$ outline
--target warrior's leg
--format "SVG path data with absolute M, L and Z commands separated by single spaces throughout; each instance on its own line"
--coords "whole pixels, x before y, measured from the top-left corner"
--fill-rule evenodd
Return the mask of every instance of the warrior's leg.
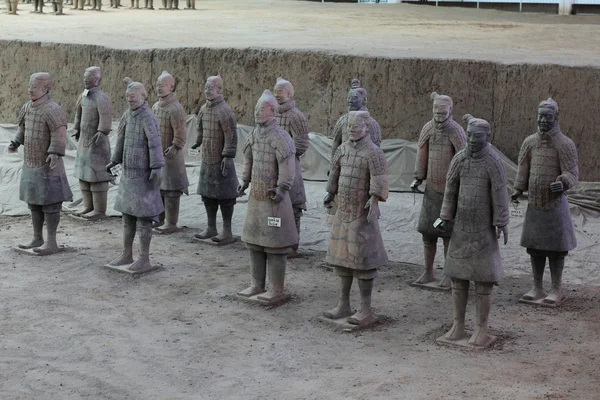
M 489 342 L 491 338 L 488 331 L 488 319 L 491 306 L 491 295 L 493 288 L 493 283 L 489 283 L 475 282 L 476 296 L 476 313 L 477 325 L 475 330 L 468 342 L 469 344 L 477 346 L 486 346 Z
M 96 4 L 96 9 L 97 11 L 101 11 L 102 5 L 102 0 L 95 0 Z
M 300 238 L 300 230 L 301 218 L 303 214 L 303 209 L 294 207 L 293 209 L 296 228 L 298 233 L 298 238 Z M 292 256 L 296 256 L 298 253 L 299 243 L 297 243 L 292 246 L 292 251 L 290 255 L 292 258 Z
M 251 285 L 247 288 L 239 292 L 238 295 L 246 297 L 250 297 L 265 292 L 265 286 L 267 262 L 267 255 L 262 249 L 258 250 L 258 249 L 249 248 L 250 256 L 251 280 Z
M 167 0 L 166 8 L 170 10 L 173 8 L 173 4 L 172 0 Z
M 156 229 L 162 233 L 173 233 L 179 229 L 177 225 L 179 215 L 180 205 L 180 198 L 181 192 L 172 191 L 165 193 L 163 199 L 165 206 L 165 210 L 164 214 L 161 214 L 166 222 L 163 226 Z
M 353 280 L 353 271 L 344 267 L 336 266 L 335 268 L 336 272 L 340 278 L 340 296 L 338 304 L 336 307 L 323 313 L 325 317 L 333 319 L 343 318 L 352 315 L 352 311 L 349 298 Z
M 212 237 L 217 236 L 218 232 L 216 226 L 216 217 L 218 209 L 218 200 L 204 197 L 202 199 L 204 203 L 207 215 L 207 228 L 203 231 L 198 234 L 195 234 L 195 237 L 201 239 L 207 239 Z
M 162 5 L 164 10 L 167 6 L 167 0 L 162 0 Z
M 453 325 L 449 331 L 443 337 L 449 340 L 459 340 L 466 337 L 467 333 L 465 329 L 465 316 L 468 297 L 469 281 L 458 279 L 452 279 L 452 289 L 453 311 Z
M 451 287 L 451 279 L 448 275 L 443 275 L 443 277 L 438 286 L 442 287 L 447 288 Z M 442 237 L 444 248 L 444 257 L 446 258 L 450 240 L 450 238 L 444 237 L 443 239 Z
M 15 15 L 17 14 L 17 10 L 18 0 L 9 0 L 8 2 L 7 0 L 8 12 L 11 14 Z
M 84 208 L 80 211 L 74 215 L 82 216 L 82 215 L 90 212 L 94 209 L 93 204 L 93 198 L 91 190 L 90 183 L 82 180 L 79 180 L 81 195 L 82 193 L 82 200 Z
M 190 0 L 191 5 L 191 9 L 195 9 L 195 6 L 196 0 Z
M 423 235 L 424 257 L 424 262 L 425 270 L 423 274 L 415 281 L 415 283 L 424 284 L 434 281 L 435 279 L 433 271 L 433 267 L 436 253 L 437 241 L 437 237 L 431 236 Z
M 160 213 L 158 217 L 159 221 L 157 222 L 153 222 L 153 228 L 157 228 L 164 225 L 165 221 L 166 214 L 166 206 L 165 193 L 166 192 L 161 190 L 161 199 L 163 203 L 163 206 L 165 209 L 162 213 Z
M 123 224 L 123 251 L 121 255 L 116 259 L 110 262 L 109 265 L 116 266 L 124 265 L 133 263 L 132 248 L 136 232 L 137 217 L 127 214 L 122 214 Z
M 43 13 L 44 1 L 42 0 L 37 0 L 37 3 L 39 7 L 38 13 Z
M 366 271 L 360 271 L 357 276 L 358 280 L 358 285 L 360 290 L 361 300 L 361 309 L 356 313 L 347 319 L 348 323 L 356 325 L 366 325 L 373 321 L 375 317 L 372 311 L 371 304 L 371 300 L 374 277 L 376 276 L 376 270 L 371 270 L 373 278 L 369 279 L 363 279 L 361 275 L 368 272 Z
M 83 10 L 84 8 L 84 0 L 79 0 L 79 10 Z
M 93 211 L 81 216 L 90 220 L 98 220 L 106 217 L 107 202 L 108 186 L 108 182 L 99 182 L 95 183 L 90 183 L 90 188 L 92 197 Z
M 41 206 L 35 205 L 28 205 L 31 211 L 33 230 L 33 239 L 29 243 L 23 244 L 18 244 L 18 247 L 22 249 L 29 249 L 41 246 L 44 244 L 43 233 L 44 217 L 44 213 Z
M 150 245 L 152 236 L 152 220 L 148 218 L 138 218 L 138 230 L 140 246 L 140 250 L 139 257 L 129 268 L 130 271 L 143 272 L 147 271 L 152 268 L 149 258 Z
M 45 220 L 47 237 L 45 243 L 39 247 L 33 248 L 33 251 L 41 255 L 49 255 L 58 252 L 59 250 L 56 239 L 56 235 L 58 227 L 60 220 L 60 209 L 61 203 L 59 203 L 59 207 L 55 207 L 54 210 L 47 210 L 52 212 L 44 212 L 44 218 Z
M 267 253 L 267 269 L 269 281 L 269 287 L 266 293 L 261 294 L 257 296 L 257 299 L 274 302 L 284 298 L 284 288 L 287 259 L 287 254 L 277 254 Z
M 220 205 L 221 213 L 223 221 L 223 228 L 221 233 L 210 239 L 216 242 L 222 242 L 223 244 L 227 244 L 233 242 L 232 225 L 232 217 L 234 212 L 234 208 L 235 200 L 230 201 L 220 201 Z
M 57 10 L 56 15 L 64 15 L 63 10 L 63 0 L 56 0 L 55 7 L 57 7 Z
M 151 10 L 154 10 L 153 4 L 153 0 L 149 0 L 149 7 L 147 7 Z
M 177 10 L 178 8 L 178 6 L 179 0 L 172 0 L 173 4 L 173 8 Z
M 548 296 L 543 299 L 544 303 L 556 304 L 561 302 L 563 299 L 563 294 L 561 289 L 562 281 L 562 277 L 564 266 L 564 256 L 549 257 L 549 264 L 551 275 L 552 284 L 552 288 Z
M 525 300 L 537 300 L 546 297 L 546 294 L 543 288 L 543 278 L 545 266 L 546 256 L 538 254 L 532 254 L 535 252 L 530 252 L 530 254 L 534 283 L 533 288 L 521 297 Z

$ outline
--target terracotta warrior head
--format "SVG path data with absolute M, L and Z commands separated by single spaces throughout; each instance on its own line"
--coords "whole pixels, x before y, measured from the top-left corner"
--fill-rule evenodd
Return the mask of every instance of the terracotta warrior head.
M 207 80 L 205 86 L 205 96 L 208 101 L 211 101 L 218 97 L 222 93 L 223 81 L 219 74 L 218 76 L 210 76 Z
M 259 99 L 256 105 L 255 110 L 255 123 L 258 124 L 263 125 L 271 120 L 276 118 L 277 113 L 278 109 L 278 105 L 277 101 L 270 90 L 265 90 L 261 97 Z
M 50 74 L 46 72 L 39 72 L 31 75 L 29 82 L 28 90 L 31 100 L 34 101 L 39 99 L 48 93 L 51 89 L 53 85 L 53 81 Z
M 433 101 L 433 118 L 435 122 L 440 123 L 445 121 L 452 115 L 453 105 L 453 101 L 449 96 L 445 95 L 441 95 L 433 91 L 430 96 Z
M 102 80 L 101 71 L 100 67 L 93 66 L 86 69 L 84 73 L 84 78 L 83 80 L 85 89 L 91 89 L 100 86 Z
M 145 87 L 142 83 L 138 82 L 134 82 L 131 78 L 127 77 L 122 81 L 127 85 L 126 95 L 126 99 L 130 106 L 130 109 L 134 110 L 138 108 L 143 105 L 147 97 L 147 92 Z
M 351 83 L 351 87 L 349 91 L 347 99 L 349 111 L 355 111 L 359 110 L 364 107 L 367 103 L 367 93 L 366 89 L 362 88 L 359 80 L 355 78 Z
M 173 76 L 166 71 L 163 71 L 161 75 L 157 78 L 156 91 L 158 96 L 162 98 L 167 96 L 174 91 L 175 84 L 175 80 Z
M 368 135 L 366 129 L 367 125 L 367 121 L 370 115 L 368 111 L 350 111 L 348 115 L 348 131 L 349 139 L 354 142 L 358 141 Z
M 492 139 L 491 128 L 488 122 L 484 119 L 476 118 L 469 114 L 466 114 L 463 119 L 467 124 L 467 150 L 468 154 L 474 154 L 485 148 Z
M 541 102 L 538 107 L 538 111 L 537 122 L 540 132 L 548 132 L 554 128 L 557 123 L 558 119 L 558 105 L 552 98 L 548 98 L 548 99 Z
M 290 82 L 278 76 L 276 84 L 274 88 L 274 95 L 277 101 L 280 105 L 294 98 L 294 90 L 293 86 Z

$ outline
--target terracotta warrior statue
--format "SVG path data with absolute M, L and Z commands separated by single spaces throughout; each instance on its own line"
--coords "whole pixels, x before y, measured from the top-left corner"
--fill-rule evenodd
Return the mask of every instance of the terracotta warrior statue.
M 503 268 L 499 250 L 498 239 L 503 235 L 505 245 L 509 236 L 507 226 L 509 221 L 507 181 L 501 157 L 491 146 L 491 128 L 487 121 L 466 114 L 464 118 L 468 123 L 467 130 L 467 147 L 456 154 L 452 160 L 446 179 L 446 186 L 439 219 L 434 225 L 443 230 L 451 228 L 450 221 L 454 221 L 452 233 L 444 267 L 444 274 L 452 278 L 452 293 L 454 313 L 454 322 L 452 328 L 439 341 L 455 343 L 465 340 L 468 336 L 465 326 L 465 315 L 470 281 L 475 281 L 476 305 L 476 328 L 466 345 L 474 347 L 487 347 L 495 338 L 488 333 L 488 318 L 491 305 L 491 295 L 493 286 L 503 278 Z
M 188 188 L 189 184 L 186 169 L 183 149 L 185 145 L 187 136 L 186 118 L 187 116 L 174 91 L 175 80 L 168 72 L 164 71 L 158 78 L 156 88 L 159 99 L 152 108 L 159 120 L 161 137 L 165 160 L 160 188 L 165 210 L 160 216 L 160 221 L 155 228 L 162 233 L 170 233 L 178 230 L 177 224 L 179 215 L 180 198 L 183 193 L 188 194 Z
M 87 219 L 94 220 L 106 217 L 108 184 L 115 179 L 105 168 L 110 161 L 111 151 L 108 136 L 111 130 L 112 118 L 112 105 L 108 95 L 101 91 L 100 86 L 102 81 L 101 68 L 94 66 L 86 69 L 83 77 L 84 90 L 77 100 L 74 131 L 74 137 L 78 142 L 78 146 L 74 169 L 74 176 L 79 180 L 83 201 L 84 209 L 76 214 Z
M 287 132 L 291 136 L 295 146 L 296 152 L 295 156 L 296 162 L 295 177 L 293 185 L 289 192 L 293 207 L 296 226 L 299 236 L 300 234 L 300 219 L 306 209 L 306 197 L 302 174 L 300 158 L 308 148 L 310 144 L 308 133 L 308 122 L 305 116 L 296 106 L 294 98 L 294 88 L 290 82 L 281 78 L 277 78 L 277 82 L 274 89 L 274 94 L 279 106 L 278 111 L 277 118 L 279 126 Z M 293 246 L 293 251 L 296 252 L 298 248 L 298 244 Z
M 251 268 L 251 286 L 237 294 L 247 298 L 258 294 L 257 300 L 271 304 L 286 300 L 284 285 L 287 256 L 291 249 L 298 241 L 298 234 L 296 228 L 292 204 L 289 192 L 293 185 L 296 165 L 294 144 L 289 134 L 279 127 L 277 120 L 278 103 L 270 90 L 266 90 L 256 103 L 255 114 L 256 125 L 244 144 L 244 170 L 238 192 L 240 196 L 245 195 L 244 191 L 251 186 L 242 238 L 250 252 Z M 265 294 L 265 282 L 268 269 L 269 289 Z
M 22 107 L 19 114 L 17 134 L 9 146 L 9 152 L 16 152 L 19 146 L 24 145 L 24 160 L 21 175 L 19 199 L 27 203 L 31 211 L 33 228 L 33 238 L 29 243 L 17 245 L 21 249 L 31 249 L 39 255 L 47 255 L 61 251 L 55 240 L 63 201 L 72 201 L 72 194 L 68 182 L 62 157 L 65 155 L 67 140 L 66 136 L 67 122 L 66 115 L 62 108 L 52 100 L 50 92 L 53 82 L 50 74 L 43 72 L 31 74 L 28 91 L 31 99 Z M 46 225 L 47 237 L 45 242 L 42 233 L 44 222 Z
M 128 77 L 123 80 L 127 84 L 126 97 L 129 107 L 123 115 L 119 124 L 117 141 L 111 162 L 106 166 L 107 171 L 122 163 L 122 173 L 120 180 L 118 193 L 114 209 L 123 213 L 124 241 L 124 248 L 122 254 L 116 259 L 110 262 L 109 266 L 117 267 L 132 264 L 126 269 L 132 272 L 144 272 L 152 269 L 149 258 L 149 252 L 152 235 L 152 221 L 158 221 L 158 215 L 164 211 L 160 190 L 161 170 L 165 163 L 162 149 L 159 125 L 159 121 L 146 102 L 147 92 L 143 84 L 133 81 Z M 140 258 L 134 262 L 132 252 L 133 243 L 136 233 L 136 224 L 140 242 Z
M 16 15 L 17 14 L 17 10 L 18 0 L 6 0 L 7 12 L 10 14 Z
M 334 267 L 340 278 L 341 289 L 338 305 L 333 309 L 324 313 L 325 317 L 335 319 L 349 317 L 346 322 L 356 325 L 367 325 L 376 320 L 371 308 L 371 296 L 374 279 L 377 275 L 377 269 L 387 264 L 388 259 L 383 243 L 378 221 L 380 215 L 379 202 L 387 200 L 388 194 L 387 164 L 383 152 L 372 140 L 368 130 L 371 119 L 368 111 L 349 111 L 347 130 L 350 139 L 339 146 L 332 161 L 324 205 L 329 208 L 336 194 L 338 206 L 334 219 L 326 258 L 326 262 Z M 357 278 L 362 300 L 360 310 L 353 314 L 349 299 L 350 292 L 354 276 Z
M 578 153 L 573 141 L 563 134 L 558 123 L 558 105 L 552 98 L 539 103 L 537 120 L 538 130 L 524 140 L 519 154 L 517 175 L 512 196 L 514 202 L 526 190 L 529 194 L 528 204 L 525 216 L 520 245 L 526 248 L 531 260 L 534 282 L 533 288 L 521 298 L 527 301 L 541 300 L 547 305 L 557 305 L 563 298 L 561 287 L 564 259 L 570 250 L 576 248 L 576 239 L 568 202 L 565 191 L 574 186 L 578 181 Z M 548 258 L 552 284 L 551 291 L 547 294 L 543 288 L 543 276 L 545 268 L 546 258 Z
M 439 216 L 440 211 L 443 200 L 446 181 L 446 175 L 452 159 L 456 153 L 464 148 L 466 144 L 466 136 L 462 127 L 452 118 L 453 102 L 449 96 L 436 94 L 435 92 L 430 95 L 433 102 L 433 119 L 425 124 L 420 134 L 414 175 L 415 179 L 411 186 L 412 190 L 418 192 L 418 188 L 425 179 L 426 184 L 417 231 L 422 234 L 424 249 L 425 271 L 413 284 L 418 285 L 424 285 L 435 281 L 433 268 L 437 247 L 438 236 L 442 238 L 444 247 L 444 255 L 446 255 L 450 237 L 450 231 L 442 231 L 433 227 L 433 224 Z M 450 277 L 445 277 L 437 284 L 441 288 L 450 288 Z
M 359 79 L 353 79 L 351 83 L 351 87 L 349 91 L 347 100 L 348 104 L 348 111 L 368 111 L 366 106 L 367 102 L 367 90 L 361 87 Z M 348 124 L 348 114 L 345 114 L 340 117 L 335 126 L 333 132 L 332 159 L 338 147 L 349 138 L 347 130 Z M 376 120 L 369 116 L 367 123 L 367 132 L 370 136 L 372 141 L 375 145 L 380 146 L 381 140 L 381 129 Z
M 197 192 L 201 196 L 206 209 L 208 226 L 205 230 L 194 236 L 199 239 L 210 239 L 221 244 L 228 244 L 235 241 L 231 228 L 231 222 L 237 195 L 238 181 L 234 161 L 237 149 L 237 127 L 234 113 L 224 100 L 222 93 L 223 81 L 220 76 L 212 76 L 207 79 L 205 87 L 206 102 L 200 109 L 198 115 L 197 140 L 191 149 L 195 149 L 202 145 L 202 161 Z M 216 224 L 216 217 L 219 206 L 223 220 L 223 231 L 218 235 Z

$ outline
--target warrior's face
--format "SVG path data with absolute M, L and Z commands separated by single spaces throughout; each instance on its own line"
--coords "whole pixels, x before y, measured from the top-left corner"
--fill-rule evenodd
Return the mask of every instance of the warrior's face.
M 145 99 L 140 90 L 132 89 L 128 89 L 126 92 L 126 99 L 130 106 L 130 109 L 134 110 L 138 108 L 143 105 Z
M 29 83 L 28 90 L 31 100 L 35 101 L 45 95 L 48 91 L 45 85 L 42 80 L 38 79 L 31 79 Z
M 548 132 L 553 129 L 556 124 L 557 120 L 557 116 L 555 111 L 551 108 L 547 107 L 540 107 L 538 110 L 538 114 L 537 121 L 538 127 L 541 132 Z
M 352 117 L 352 116 L 348 118 L 348 125 L 347 129 L 350 141 L 358 141 L 366 136 L 366 126 L 364 118 L 358 117 Z
M 357 111 L 364 107 L 364 97 L 360 92 L 353 90 L 351 90 L 348 94 L 347 100 L 348 104 L 348 110 L 351 111 Z
M 280 105 L 290 100 L 290 95 L 288 91 L 284 86 L 280 86 L 276 85 L 274 89 L 274 95 L 277 102 Z
M 450 116 L 452 110 L 451 109 L 450 105 L 447 104 L 434 102 L 433 107 L 433 117 L 435 121 L 436 122 L 441 123 L 447 120 Z
M 85 89 L 91 89 L 97 86 L 98 84 L 98 79 L 95 73 L 89 71 L 85 71 L 83 81 Z
M 467 146 L 470 154 L 476 153 L 482 150 L 486 146 L 488 139 L 488 135 L 486 131 L 480 127 L 479 127 L 470 124 L 467 128 Z
M 207 100 L 211 101 L 215 99 L 220 93 L 220 89 L 215 83 L 211 81 L 207 81 L 205 85 L 205 96 Z
M 265 102 L 261 102 L 256 105 L 255 110 L 255 123 L 262 125 L 271 120 L 275 118 L 275 112 L 273 106 Z
M 164 97 L 169 95 L 173 90 L 173 82 L 169 79 L 162 79 L 160 77 L 157 81 L 156 90 L 158 96 L 160 97 Z

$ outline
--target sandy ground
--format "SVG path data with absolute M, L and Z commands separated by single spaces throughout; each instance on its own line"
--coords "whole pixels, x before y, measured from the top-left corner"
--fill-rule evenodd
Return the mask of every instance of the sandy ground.
M 20 16 L 0 15 L 1 39 L 49 42 L 94 44 L 117 48 L 170 48 L 174 47 L 271 48 L 294 50 L 320 50 L 334 53 L 399 58 L 430 58 L 487 60 L 510 63 L 526 62 L 574 65 L 600 65 L 598 50 L 600 46 L 600 16 L 566 16 L 534 14 L 400 4 L 385 4 L 373 5 L 349 3 L 324 3 L 293 0 L 197 0 L 197 11 L 177 11 L 109 9 L 105 0 L 105 12 L 75 11 L 66 6 L 66 16 L 28 14 L 33 6 L 19 4 Z M 122 0 L 123 5 L 129 6 L 129 0 Z M 45 10 L 50 11 L 52 6 L 46 5 Z M 154 5 L 158 8 L 160 1 L 156 0 Z

